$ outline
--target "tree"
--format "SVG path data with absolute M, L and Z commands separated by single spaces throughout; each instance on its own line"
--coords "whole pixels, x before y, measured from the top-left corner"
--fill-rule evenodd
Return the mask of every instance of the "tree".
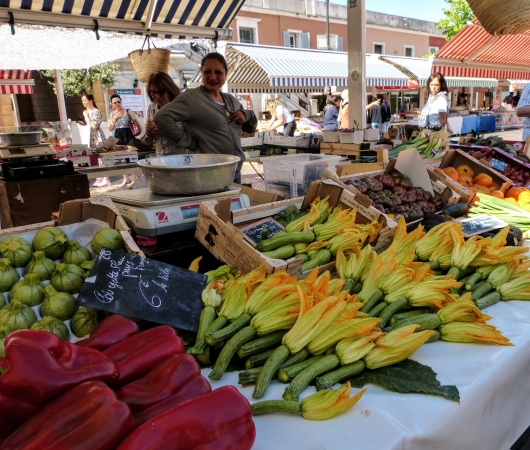
M 93 83 L 101 82 L 104 88 L 108 88 L 113 85 L 116 77 L 121 68 L 119 64 L 108 63 L 104 63 L 92 67 L 87 70 L 61 70 L 63 89 L 65 97 L 74 97 L 79 96 L 84 92 L 88 93 L 92 92 L 92 87 Z M 56 92 L 54 77 L 54 72 L 49 70 L 39 72 L 46 78 L 52 78 L 47 80 L 49 84 L 53 87 L 55 94 Z
M 476 17 L 468 4 L 466 0 L 444 0 L 449 4 L 449 8 L 444 8 L 443 11 L 445 18 L 436 23 L 436 28 L 444 30 L 443 32 L 447 39 L 447 40 L 451 40 L 468 22 Z

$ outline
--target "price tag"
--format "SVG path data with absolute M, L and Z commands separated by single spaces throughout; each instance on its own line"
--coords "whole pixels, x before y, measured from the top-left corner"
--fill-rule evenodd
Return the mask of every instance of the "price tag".
M 441 195 L 447 188 L 447 187 L 442 181 L 438 180 L 439 181 L 431 181 L 431 182 L 434 192 Z
M 490 162 L 493 168 L 499 171 L 504 172 L 504 171 L 506 167 L 506 163 L 503 162 L 499 160 L 492 158 Z

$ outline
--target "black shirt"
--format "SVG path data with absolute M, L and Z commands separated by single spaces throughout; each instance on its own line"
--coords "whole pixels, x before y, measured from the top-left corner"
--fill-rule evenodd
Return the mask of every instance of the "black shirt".
M 370 123 L 383 123 L 383 119 L 382 106 L 377 104 L 375 104 L 368 109 L 367 114 L 367 122 Z

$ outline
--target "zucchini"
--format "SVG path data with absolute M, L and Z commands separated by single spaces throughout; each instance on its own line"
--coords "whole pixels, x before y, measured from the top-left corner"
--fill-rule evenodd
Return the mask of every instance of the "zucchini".
M 384 328 L 384 332 L 389 332 L 407 325 L 414 324 L 421 325 L 416 331 L 431 330 L 435 330 L 441 325 L 441 321 L 437 314 L 426 313 L 405 319 L 400 321 L 396 324 L 390 327 Z
M 327 355 L 320 360 L 306 368 L 291 380 L 290 384 L 286 388 L 283 395 L 283 399 L 289 401 L 298 401 L 299 394 L 308 386 L 310 382 L 320 375 L 324 374 L 336 368 L 340 362 L 337 355 Z
M 239 372 L 238 377 L 238 384 L 242 385 L 243 386 L 253 384 L 255 383 L 262 369 L 262 367 L 257 367 L 255 368 L 249 369 L 242 371 Z
M 354 280 L 351 278 L 347 278 L 345 281 L 345 282 L 344 286 L 342 290 L 347 291 L 349 291 L 354 285 Z
M 475 301 L 486 295 L 486 294 L 492 290 L 493 286 L 489 283 L 485 281 L 479 283 L 478 282 L 472 292 L 471 299 Z
M 199 325 L 196 338 L 195 345 L 187 350 L 187 353 L 192 354 L 199 354 L 204 353 L 206 347 L 206 343 L 204 339 L 206 333 L 208 329 L 214 322 L 217 317 L 217 312 L 213 306 L 204 306 L 201 312 L 200 316 Z
M 360 311 L 368 313 L 371 309 L 381 301 L 382 301 L 384 296 L 384 292 L 380 289 L 377 289 L 368 301 L 366 301 Z
M 288 383 L 293 378 L 297 375 L 303 370 L 324 357 L 324 355 L 317 355 L 293 365 L 286 366 L 285 368 L 281 368 L 278 372 L 278 378 L 281 382 Z
M 304 348 L 298 352 L 294 354 L 289 356 L 280 366 L 279 368 L 281 369 L 298 363 L 305 360 L 308 356 L 310 352 L 306 349 L 308 348 Z
M 324 248 L 317 251 L 315 255 L 302 265 L 302 272 L 308 271 L 313 269 L 330 261 L 331 257 L 331 252 L 327 249 Z
M 470 207 L 470 205 L 466 203 L 457 203 L 446 207 L 442 210 L 442 214 L 445 215 L 455 218 L 461 217 L 466 215 L 469 211 Z
M 273 353 L 274 349 L 269 349 L 260 353 L 254 354 L 248 357 L 248 358 L 245 362 L 245 367 L 247 370 L 258 367 L 261 367 L 270 356 Z M 239 349 L 238 352 L 239 354 Z
M 475 273 L 469 276 L 466 281 L 465 286 L 465 290 L 467 291 L 471 291 L 474 287 L 482 278 L 481 274 L 479 272 L 475 272 Z
M 295 254 L 295 248 L 292 244 L 289 244 L 282 246 L 274 250 L 261 253 L 263 254 L 263 255 L 273 259 L 287 259 L 291 257 Z
M 371 317 L 379 317 L 382 312 L 387 306 L 388 305 L 385 301 L 381 302 L 375 306 L 368 312 L 368 316 Z
M 257 402 L 251 405 L 252 415 L 255 416 L 266 414 L 274 413 L 299 414 L 301 413 L 301 405 L 296 401 L 274 400 L 267 400 L 265 401 Z
M 393 318 L 394 318 L 398 321 L 410 318 L 419 315 L 424 314 L 429 312 L 428 308 L 417 308 L 413 309 L 393 314 Z
M 225 372 L 228 365 L 232 358 L 240 347 L 247 342 L 253 339 L 256 334 L 256 331 L 254 327 L 249 326 L 242 329 L 226 342 L 221 351 L 215 363 L 212 371 L 209 375 L 209 378 L 213 380 L 219 380 Z
M 440 340 L 441 336 L 441 334 L 439 330 L 434 330 L 434 332 L 431 336 L 426 342 L 427 343 L 436 342 L 434 341 Z
M 356 281 L 349 291 L 349 293 L 350 295 L 357 294 L 361 291 L 363 286 L 362 282 Z
M 391 317 L 395 313 L 404 307 L 408 305 L 408 299 L 404 297 L 400 297 L 386 306 L 379 316 L 381 320 L 376 326 L 380 328 L 383 328 Z
M 494 291 L 480 298 L 475 300 L 475 303 L 479 309 L 482 309 L 492 305 L 500 301 L 501 300 L 501 296 L 499 292 L 495 291 Z
M 331 388 L 334 384 L 339 382 L 345 379 L 353 376 L 361 372 L 365 368 L 365 364 L 363 360 L 359 360 L 349 364 L 345 365 L 322 376 L 316 378 L 316 389 L 319 391 L 323 389 L 327 389 Z
M 206 336 L 224 327 L 227 323 L 227 319 L 222 316 L 218 316 L 208 328 L 205 333 L 205 337 Z M 189 349 L 188 353 L 195 355 L 199 355 L 204 353 L 208 345 L 204 337 L 200 342 L 196 343 L 195 346 Z
M 274 375 L 283 362 L 289 357 L 289 351 L 288 346 L 282 345 L 275 349 L 273 353 L 265 363 L 256 381 L 255 387 L 252 396 L 255 400 L 263 397 L 268 386 Z
M 237 354 L 240 358 L 244 358 L 264 351 L 281 343 L 282 338 L 286 333 L 286 331 L 277 331 L 251 341 L 245 344 L 239 349 Z
M 304 253 L 299 253 L 301 254 L 297 254 L 296 257 L 302 260 L 303 264 L 304 263 L 310 260 L 308 255 Z
M 248 369 L 240 372 L 238 381 L 240 385 L 255 384 L 259 374 L 263 368 L 263 366 Z M 280 367 L 280 369 L 296 364 L 307 358 L 309 352 L 305 348 L 295 354 L 288 357 L 285 361 Z M 276 378 L 278 374 L 278 371 L 273 376 L 273 378 Z M 273 350 L 269 350 L 271 354 L 275 351 Z
M 213 332 L 206 334 L 205 339 L 209 345 L 213 345 L 219 342 L 230 338 L 250 323 L 252 316 L 249 314 L 243 314 L 225 327 Z
M 302 243 L 309 243 L 315 241 L 315 234 L 311 231 L 303 231 L 299 232 L 279 232 L 274 235 L 268 239 L 259 243 L 255 248 L 261 252 L 268 252 L 276 249 L 285 245 L 291 244 Z

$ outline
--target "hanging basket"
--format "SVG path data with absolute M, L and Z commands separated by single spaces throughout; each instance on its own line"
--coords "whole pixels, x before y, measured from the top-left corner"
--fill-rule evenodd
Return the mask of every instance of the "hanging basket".
M 530 29 L 530 0 L 514 0 L 507 2 L 504 0 L 468 0 L 468 4 L 476 16 L 482 26 L 492 35 L 508 35 L 521 33 Z
M 170 56 L 171 52 L 167 49 L 159 49 L 154 46 L 149 35 L 147 35 L 141 49 L 130 52 L 128 56 L 131 60 L 138 79 L 141 82 L 146 83 L 149 77 L 152 73 L 161 72 L 168 73 L 169 71 Z M 144 49 L 146 42 L 148 48 Z

